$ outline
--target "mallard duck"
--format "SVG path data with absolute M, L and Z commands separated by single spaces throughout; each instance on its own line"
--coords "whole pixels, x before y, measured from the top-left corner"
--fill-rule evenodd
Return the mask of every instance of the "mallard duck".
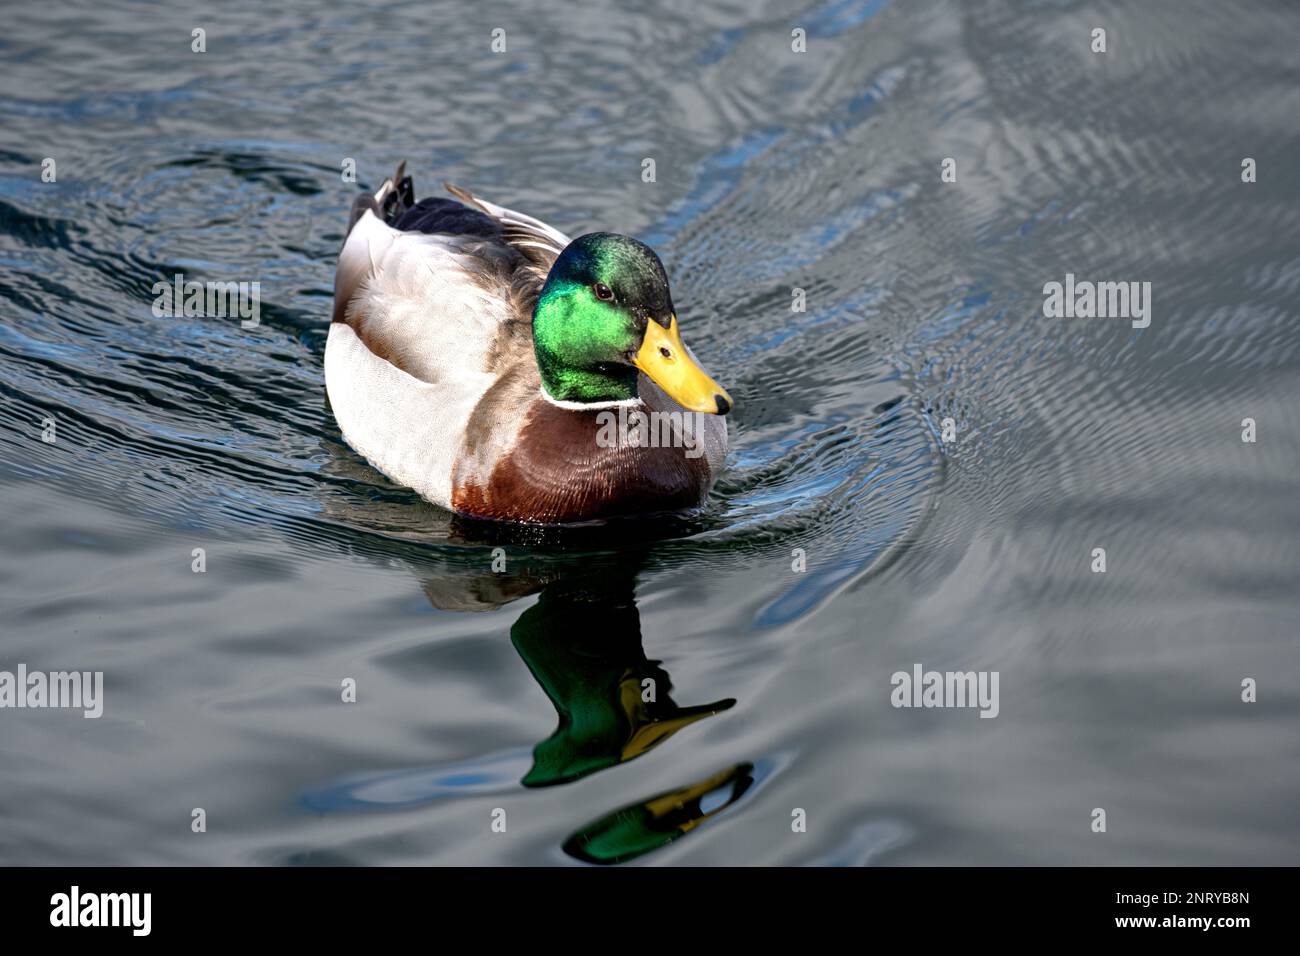
M 571 239 L 546 224 L 447 184 L 453 198 L 427 198 L 417 203 L 403 164 L 375 193 L 358 196 L 337 266 L 333 314 L 324 360 L 329 402 L 345 440 L 378 470 L 443 508 L 481 518 L 552 524 L 584 522 L 638 513 L 680 510 L 700 505 L 723 467 L 730 396 L 699 364 L 681 340 L 665 269 L 653 249 L 626 235 L 598 232 Z

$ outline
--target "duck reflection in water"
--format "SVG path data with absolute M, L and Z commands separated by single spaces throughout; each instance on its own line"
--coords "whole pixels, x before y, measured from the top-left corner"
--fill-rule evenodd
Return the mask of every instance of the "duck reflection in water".
M 531 789 L 570 783 L 648 753 L 691 724 L 731 708 L 737 702 L 730 698 L 684 707 L 672 700 L 670 675 L 645 653 L 635 595 L 636 575 L 645 562 L 646 548 L 619 551 L 511 559 L 510 573 L 492 573 L 479 562 L 471 572 L 461 562 L 425 569 L 423 591 L 435 608 L 465 612 L 495 609 L 535 593 L 539 600 L 520 614 L 510 630 L 511 643 L 557 713 L 555 730 L 532 748 L 530 767 L 519 777 L 522 753 L 512 752 L 449 765 L 366 774 L 309 792 L 303 801 L 315 810 L 411 808 L 451 796 L 508 791 L 514 780 Z M 739 799 L 751 782 L 749 764 L 740 764 L 668 793 L 659 794 L 600 817 L 570 836 L 562 846 L 571 856 L 592 863 L 622 862 L 673 841 Z
M 616 567 L 557 580 L 543 588 L 537 603 L 522 613 L 511 630 L 511 642 L 557 711 L 558 724 L 553 734 L 534 748 L 532 766 L 522 780 L 523 786 L 540 787 L 568 782 L 643 755 L 690 724 L 734 706 L 733 698 L 682 708 L 669 696 L 670 678 L 659 662 L 648 659 L 643 648 L 632 576 Z

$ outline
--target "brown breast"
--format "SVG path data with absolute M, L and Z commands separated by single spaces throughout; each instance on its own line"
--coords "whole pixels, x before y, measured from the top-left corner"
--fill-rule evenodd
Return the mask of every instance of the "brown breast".
M 563 409 L 539 397 L 532 403 L 516 443 L 495 461 L 487 480 L 469 478 L 454 481 L 452 506 L 458 511 L 484 518 L 552 523 L 571 523 L 646 512 L 677 510 L 699 505 L 713 481 L 707 457 L 681 445 L 681 441 L 658 447 L 632 446 L 622 440 L 608 441 L 611 434 L 619 439 L 625 432 L 598 411 Z M 617 416 L 617 409 L 604 413 Z

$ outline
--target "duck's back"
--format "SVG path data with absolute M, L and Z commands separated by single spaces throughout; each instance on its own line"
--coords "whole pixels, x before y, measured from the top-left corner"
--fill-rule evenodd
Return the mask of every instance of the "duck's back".
M 451 476 L 471 414 L 486 391 L 509 369 L 537 378 L 532 356 L 531 311 L 545 276 L 541 264 L 509 244 L 501 221 L 452 200 L 434 198 L 416 204 L 409 202 L 410 180 L 397 176 L 372 196 L 360 196 L 337 266 L 333 317 L 325 354 L 326 387 L 333 411 L 346 441 L 386 475 L 443 507 L 451 507 Z

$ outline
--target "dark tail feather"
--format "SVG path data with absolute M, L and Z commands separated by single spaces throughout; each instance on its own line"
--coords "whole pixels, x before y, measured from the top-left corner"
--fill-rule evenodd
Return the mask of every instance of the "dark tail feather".
M 382 216 L 385 222 L 391 224 L 415 204 L 412 178 L 405 174 L 406 161 L 402 161 L 388 182 L 393 185 L 392 189 L 386 191 L 383 199 Z
M 389 224 L 393 223 L 415 204 L 412 177 L 405 175 L 405 162 L 403 161 L 397 168 L 393 176 L 388 179 L 374 195 L 363 193 L 356 198 L 352 206 L 348 227 L 349 233 L 366 210 L 372 210 L 378 218 Z

